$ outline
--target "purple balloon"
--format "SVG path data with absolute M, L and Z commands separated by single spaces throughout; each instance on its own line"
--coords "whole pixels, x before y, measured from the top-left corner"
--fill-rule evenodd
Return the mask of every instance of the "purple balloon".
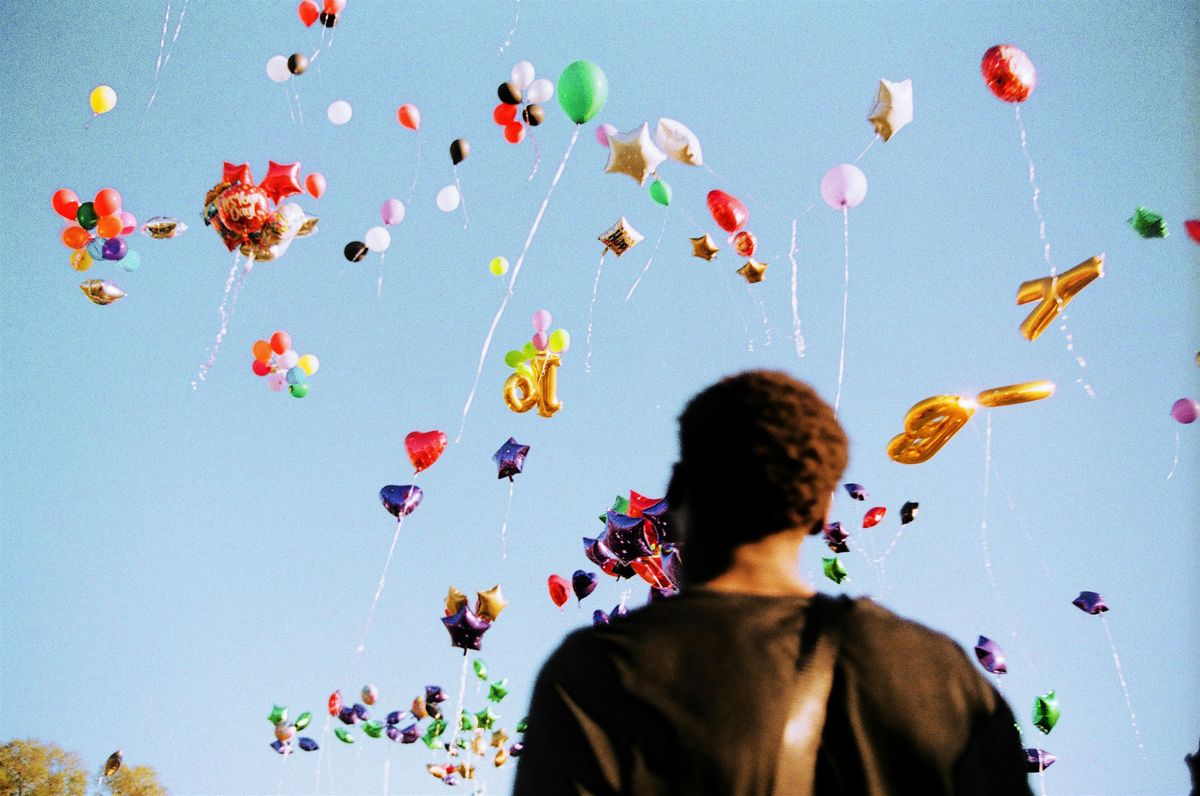
M 605 543 L 617 559 L 624 563 L 652 554 L 645 532 L 645 521 L 641 518 L 635 518 L 610 510 L 606 514 L 606 528 Z
M 520 756 L 524 749 L 524 743 L 519 741 L 513 744 L 510 748 L 509 752 L 511 757 L 515 758 Z
M 618 618 L 626 616 L 628 613 L 628 608 L 621 604 L 617 604 L 610 613 L 610 618 Z
M 1110 610 L 1104 599 L 1099 593 L 1089 591 L 1081 591 L 1078 597 L 1073 600 L 1073 605 L 1091 615 L 1097 615 Z
M 400 729 L 392 724 L 386 727 L 386 734 L 389 739 L 395 742 L 399 742 L 402 736 Z
M 1000 647 L 993 641 L 983 636 L 979 636 L 977 643 L 974 649 L 977 657 L 984 669 L 990 673 L 1003 674 L 1007 672 L 1005 657 Z
M 405 206 L 399 199 L 393 198 L 389 198 L 382 204 L 380 212 L 381 218 L 384 224 L 388 226 L 401 222 L 405 215 Z
M 410 714 L 406 711 L 391 711 L 386 718 L 386 725 L 393 726 L 398 724 L 402 721 L 409 717 Z
M 655 602 L 671 598 L 679 594 L 679 590 L 671 588 L 663 589 L 655 587 L 651 587 L 649 593 L 649 602 Z
M 462 648 L 465 655 L 467 650 L 480 650 L 484 633 L 490 628 L 491 623 L 479 617 L 467 607 L 464 606 L 451 616 L 441 618 L 451 638 L 452 646 Z
M 512 481 L 514 475 L 522 473 L 525 459 L 530 450 L 530 446 L 518 443 L 514 438 L 510 437 L 492 457 L 498 468 L 498 480 L 507 477 Z
M 853 500 L 864 501 L 868 495 L 867 490 L 861 484 L 853 483 L 844 483 L 844 487 Z
M 580 601 L 592 593 L 596 588 L 598 581 L 598 575 L 582 570 L 576 570 L 572 576 L 572 587 L 576 598 Z
M 398 519 L 412 513 L 420 503 L 423 497 L 423 492 L 420 487 L 413 485 L 387 485 L 380 490 L 380 500 L 387 511 Z
M 301 750 L 308 752 L 319 750 L 319 746 L 315 740 L 307 737 L 302 737 L 298 739 L 298 744 Z
M 1056 756 L 1038 748 L 1025 748 L 1026 768 L 1026 773 L 1039 773 L 1048 768 L 1057 760 Z
M 596 609 L 593 613 L 592 619 L 593 621 L 593 625 L 606 625 L 610 624 L 610 618 L 607 613 L 600 609 Z
M 293 750 L 290 742 L 282 742 L 277 740 L 270 744 L 271 748 L 281 755 L 287 755 L 292 754 Z
M 658 537 L 659 544 L 664 544 L 674 540 L 673 529 L 670 519 L 668 500 L 664 498 L 642 511 L 642 516 L 649 521 Z
M 661 551 L 662 568 L 665 575 L 670 579 L 672 583 L 678 586 L 682 583 L 682 567 L 680 550 L 678 545 L 672 544 L 664 544 Z
M 436 720 L 442 719 L 443 713 L 440 705 L 436 703 L 430 703 L 426 705 L 426 711 L 430 717 Z
M 349 725 L 354 724 L 359 720 L 353 708 L 347 706 L 343 706 L 338 713 L 338 717 L 344 724 Z
M 358 720 L 365 721 L 369 719 L 369 713 L 367 707 L 361 703 L 354 703 L 352 707 L 353 712 Z
M 427 705 L 432 704 L 439 704 L 447 700 L 447 695 L 442 687 L 435 685 L 427 685 L 425 688 L 425 701 Z
M 421 733 L 420 726 L 414 723 L 401 730 L 401 743 L 408 744 L 415 743 L 420 737 Z
M 1193 399 L 1185 397 L 1179 399 L 1173 403 L 1171 410 L 1171 417 L 1181 424 L 1190 424 L 1196 421 L 1200 414 L 1200 403 Z
M 846 542 L 850 536 L 849 532 L 845 530 L 840 522 L 833 522 L 824 524 L 823 537 L 830 550 L 836 553 L 845 553 L 850 552 Z
M 118 261 L 124 258 L 128 250 L 128 245 L 121 237 L 107 239 L 104 244 L 102 249 L 103 259 L 113 261 Z

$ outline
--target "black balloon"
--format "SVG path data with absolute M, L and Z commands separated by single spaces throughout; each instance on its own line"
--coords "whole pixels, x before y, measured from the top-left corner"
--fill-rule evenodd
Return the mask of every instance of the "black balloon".
M 295 75 L 299 75 L 305 72 L 309 65 L 309 60 L 307 56 L 301 53 L 295 53 L 288 58 L 288 69 L 291 74 Z
M 465 139 L 460 138 L 454 140 L 450 146 L 450 154 L 453 164 L 457 165 L 466 159 L 470 153 L 470 143 Z
M 353 241 L 345 245 L 344 251 L 344 255 L 347 260 L 351 262 L 359 262 L 367 255 L 368 249 L 364 243 L 357 241 Z
M 519 105 L 522 100 L 522 92 L 513 82 L 506 82 L 499 86 L 497 92 L 499 98 L 503 103 L 511 105 Z
M 427 685 L 425 688 L 425 701 L 427 704 L 438 704 L 446 701 L 447 697 L 443 688 L 436 685 Z
M 522 117 L 526 124 L 532 127 L 540 125 L 545 120 L 545 111 L 540 105 L 534 104 L 530 104 L 525 107 L 522 112 Z
M 319 20 L 322 25 L 327 28 L 332 28 L 336 26 L 337 22 L 337 15 L 322 11 L 319 16 Z
M 901 507 L 901 521 L 902 525 L 912 522 L 917 516 L 919 507 L 919 503 L 912 501 L 908 501 Z

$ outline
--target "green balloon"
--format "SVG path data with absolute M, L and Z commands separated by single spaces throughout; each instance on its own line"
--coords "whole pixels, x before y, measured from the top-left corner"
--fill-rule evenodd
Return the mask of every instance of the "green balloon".
M 99 217 L 95 210 L 92 202 L 86 202 L 79 205 L 76 216 L 76 219 L 80 226 L 86 230 L 91 230 L 97 225 Z
M 520 374 L 527 376 L 531 379 L 535 378 L 535 375 L 530 365 L 526 362 L 522 362 L 516 366 L 515 371 Z
M 1048 734 L 1060 719 L 1060 711 L 1056 694 L 1053 690 L 1046 694 L 1036 697 L 1033 710 L 1033 724 L 1044 734 Z
M 472 715 L 474 715 L 480 729 L 488 730 L 492 729 L 496 721 L 500 717 L 492 711 L 490 706 Z
M 352 744 L 355 742 L 353 735 L 351 735 L 348 729 L 343 727 L 335 728 L 335 734 L 343 743 Z
M 569 348 L 570 342 L 570 337 L 568 332 L 564 329 L 559 328 L 550 334 L 548 342 L 551 352 L 556 353 L 560 353 Z
M 526 732 L 528 726 L 527 717 L 522 719 L 517 723 L 516 728 L 516 732 L 522 733 Z
M 476 725 L 475 717 L 471 713 L 464 709 L 460 716 L 460 730 L 465 731 L 470 731 L 475 729 Z
M 298 731 L 304 730 L 311 722 L 311 713 L 306 711 L 298 716 L 295 722 L 295 726 Z
M 672 192 L 670 186 L 666 183 L 657 179 L 650 185 L 650 195 L 653 200 L 659 204 L 665 206 L 669 206 L 672 196 Z
M 523 346 L 522 353 L 526 359 L 532 359 L 538 356 L 539 353 L 532 342 L 528 342 Z
M 488 696 L 487 698 L 491 701 L 499 703 L 509 692 L 507 688 L 507 679 L 503 679 L 490 684 Z
M 505 354 L 504 359 L 506 365 L 511 368 L 517 368 L 526 358 L 521 351 L 511 350 Z
M 833 558 L 822 558 L 824 575 L 828 578 L 839 584 L 844 580 L 848 578 L 848 572 L 841 560 L 835 557 Z
M 441 736 L 446 730 L 448 725 L 446 721 L 439 718 L 432 721 L 428 727 L 427 732 L 428 733 L 436 737 Z
M 482 680 L 486 680 L 488 676 L 487 668 L 485 662 L 481 659 L 475 659 L 473 662 L 473 669 L 476 676 Z
M 292 395 L 297 398 L 303 398 L 309 393 L 309 386 L 306 384 L 293 384 L 289 386 L 289 390 Z
M 608 96 L 608 85 L 606 76 L 599 66 L 589 61 L 580 60 L 572 63 L 563 70 L 557 82 L 556 91 L 560 105 L 569 118 L 577 124 L 586 123 L 598 114 L 605 104 Z
M 381 737 L 383 730 L 383 726 L 380 722 L 373 720 L 369 720 L 363 724 L 363 731 L 369 736 L 373 738 L 377 738 Z
M 288 717 L 287 708 L 283 706 L 274 705 L 268 717 L 267 716 L 268 721 L 274 725 L 286 722 Z

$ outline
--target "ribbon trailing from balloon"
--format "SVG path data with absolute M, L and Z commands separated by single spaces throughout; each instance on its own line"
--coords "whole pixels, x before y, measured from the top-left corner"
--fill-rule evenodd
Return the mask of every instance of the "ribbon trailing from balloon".
M 171 14 L 171 0 L 167 0 L 164 16 L 159 49 L 155 68 L 153 89 L 145 110 L 148 111 L 153 104 L 158 93 L 160 73 L 170 60 L 175 44 L 179 37 L 188 5 L 189 0 L 184 0 L 180 12 L 171 40 L 170 45 L 166 50 L 164 58 L 164 49 L 166 45 L 166 36 Z
M 634 293 L 649 270 L 652 264 L 663 239 L 667 225 L 669 208 L 664 207 L 663 212 L 662 224 L 655 244 L 647 260 L 643 269 L 628 291 L 624 301 L 628 302 L 631 299 Z

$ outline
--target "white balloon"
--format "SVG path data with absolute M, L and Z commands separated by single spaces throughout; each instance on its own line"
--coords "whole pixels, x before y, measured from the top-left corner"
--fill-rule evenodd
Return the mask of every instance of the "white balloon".
M 350 104 L 344 100 L 337 100 L 329 105 L 327 111 L 327 116 L 330 122 L 336 125 L 343 125 L 350 121 L 353 112 Z
M 285 82 L 292 76 L 288 68 L 288 59 L 282 55 L 275 55 L 268 60 L 266 66 L 266 71 L 269 78 L 273 81 L 279 83 Z
M 282 355 L 275 355 L 281 367 L 285 369 L 289 369 L 296 366 L 300 356 L 294 349 L 290 349 Z
M 554 83 L 545 77 L 532 82 L 525 93 L 525 100 L 530 103 L 541 104 L 547 103 L 554 95 Z
M 511 76 L 511 80 L 517 87 L 523 91 L 533 82 L 535 75 L 535 69 L 532 63 L 525 61 L 521 61 L 512 66 Z
M 446 213 L 452 212 L 458 208 L 461 201 L 461 196 L 458 188 L 454 185 L 448 185 L 439 190 L 436 199 L 437 205 L 440 210 Z
M 656 144 L 672 159 L 688 165 L 700 166 L 703 164 L 701 146 L 695 134 L 685 125 L 680 122 L 665 117 L 659 119 L 655 135 Z
M 381 226 L 376 226 L 371 228 L 365 233 L 364 242 L 368 249 L 372 251 L 383 252 L 387 250 L 391 243 L 391 236 L 387 229 Z

